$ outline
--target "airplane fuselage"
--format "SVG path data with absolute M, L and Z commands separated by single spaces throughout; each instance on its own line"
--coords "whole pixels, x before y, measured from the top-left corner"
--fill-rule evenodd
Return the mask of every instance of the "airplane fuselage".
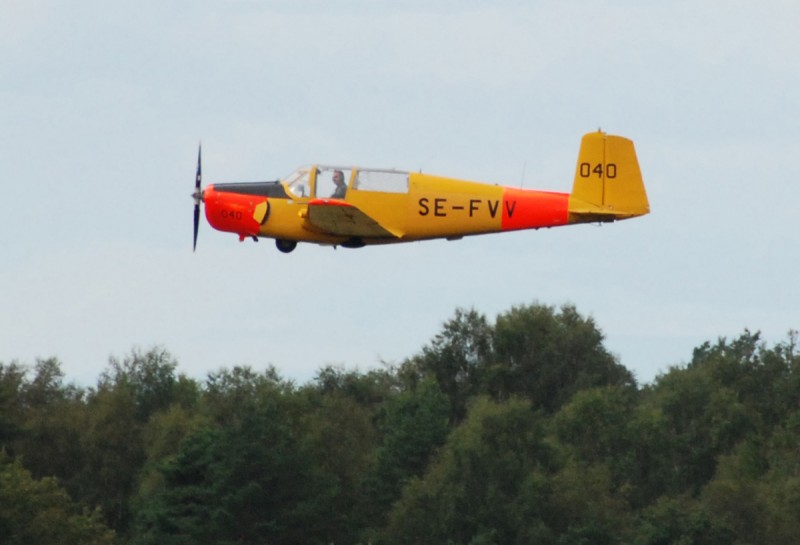
M 281 251 L 291 251 L 298 241 L 352 247 L 443 238 L 453 239 L 467 236 L 525 229 L 548 228 L 576 223 L 613 221 L 648 214 L 649 207 L 632 142 L 620 137 L 591 132 L 585 136 L 581 146 L 572 193 L 523 189 L 403 171 L 317 165 L 300 168 L 282 180 L 271 182 L 225 183 L 209 185 L 195 196 L 205 203 L 205 218 L 216 229 L 237 234 L 240 239 L 265 237 L 275 239 Z

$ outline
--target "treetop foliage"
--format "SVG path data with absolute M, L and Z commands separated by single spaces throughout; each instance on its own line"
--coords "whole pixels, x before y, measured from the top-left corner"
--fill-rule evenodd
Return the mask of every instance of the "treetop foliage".
M 749 329 L 732 340 L 721 338 L 696 347 L 688 364 L 670 368 L 649 385 L 638 385 L 631 373 L 606 350 L 599 327 L 569 304 L 558 308 L 537 303 L 512 307 L 492 321 L 475 310 L 459 309 L 419 352 L 400 363 L 362 372 L 327 366 L 305 385 L 283 379 L 275 368 L 224 367 L 200 381 L 181 374 L 176 360 L 161 346 L 112 359 L 94 387 L 82 388 L 66 382 L 58 359 L 37 360 L 32 366 L 0 362 L 0 535 L 3 543 L 176 544 L 202 543 L 503 544 L 706 544 L 795 543 L 800 531 L 800 362 L 796 331 L 771 347 Z

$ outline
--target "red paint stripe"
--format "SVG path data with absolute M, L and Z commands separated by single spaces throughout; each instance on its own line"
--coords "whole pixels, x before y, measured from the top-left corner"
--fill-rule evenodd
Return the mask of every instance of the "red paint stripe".
M 331 206 L 354 207 L 351 204 L 341 200 L 325 198 L 319 199 L 314 199 L 308 202 L 309 206 Z
M 568 223 L 568 206 L 569 194 L 509 188 L 504 188 L 503 197 L 503 214 L 501 227 L 503 231 L 510 230 L 526 229 L 564 225 Z

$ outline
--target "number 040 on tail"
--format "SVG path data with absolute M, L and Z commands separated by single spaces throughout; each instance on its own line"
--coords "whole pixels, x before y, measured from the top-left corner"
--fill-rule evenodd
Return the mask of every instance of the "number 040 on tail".
M 202 187 L 201 154 L 199 150 L 194 194 L 194 248 L 197 242 L 201 202 L 208 223 L 217 230 L 237 234 L 240 240 L 266 238 L 274 239 L 279 250 L 288 254 L 301 242 L 356 248 L 376 244 L 398 243 L 440 238 L 457 239 L 465 236 L 593 222 L 609 222 L 649 214 L 649 205 L 632 140 L 599 132 L 584 134 L 581 144 L 571 193 L 513 188 L 408 171 L 329 165 L 302 166 L 283 179 L 263 182 L 217 183 Z

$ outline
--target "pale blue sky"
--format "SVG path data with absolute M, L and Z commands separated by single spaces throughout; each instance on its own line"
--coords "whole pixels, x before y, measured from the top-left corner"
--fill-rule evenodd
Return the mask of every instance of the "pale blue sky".
M 473 307 L 491 318 L 519 303 L 573 304 L 596 320 L 611 351 L 644 382 L 671 365 L 688 361 L 695 345 L 752 328 L 773 343 L 800 326 L 800 62 L 800 5 L 795 2 L 467 1 L 114 1 L 0 0 L 0 248 L 0 362 L 58 356 L 69 378 L 91 384 L 113 357 L 161 344 L 177 357 L 181 371 L 200 378 L 221 367 L 275 365 L 285 377 L 305 382 L 326 363 L 364 369 L 414 355 L 460 307 Z M 620 223 L 351 250 L 302 245 L 291 255 L 279 254 L 270 241 L 244 243 L 202 224 L 197 254 L 191 252 L 191 198 L 197 143 L 202 138 L 206 182 L 274 179 L 312 162 L 400 168 L 516 186 L 569 191 L 581 134 L 598 128 L 634 139 L 651 201 L 652 215 Z

